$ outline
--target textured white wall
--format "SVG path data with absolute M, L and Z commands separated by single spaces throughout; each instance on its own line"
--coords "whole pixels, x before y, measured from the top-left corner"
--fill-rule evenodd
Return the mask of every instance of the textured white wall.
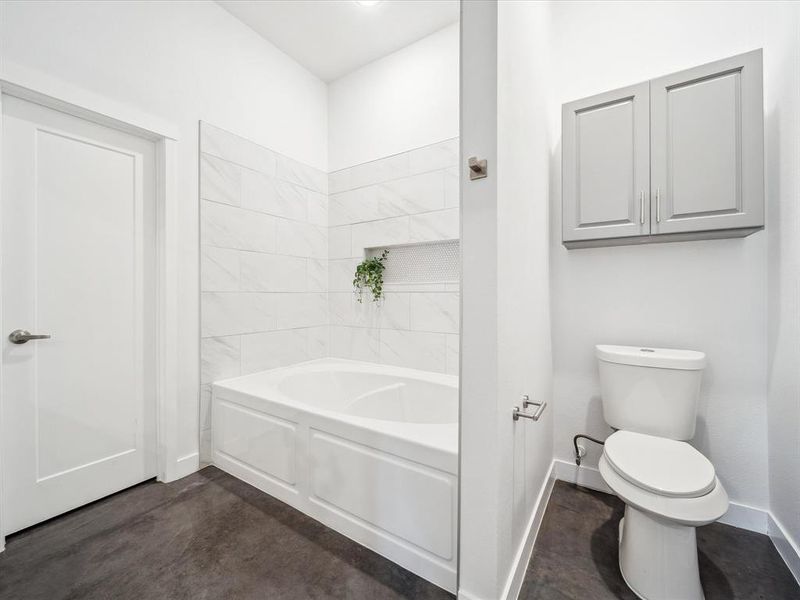
M 502 522 L 510 517 L 507 512 L 510 494 L 511 472 L 501 458 L 509 438 L 500 435 L 508 431 L 499 425 L 498 391 L 497 256 L 497 174 L 475 181 L 460 179 L 462 257 L 460 419 L 459 600 L 491 600 L 500 597 L 501 575 L 509 566 L 501 560 L 507 559 L 508 538 Z M 463 43 L 461 47 L 461 139 L 462 155 L 483 157 L 490 165 L 497 165 L 497 119 L 483 117 L 497 114 L 497 3 L 492 0 L 475 0 L 462 4 L 461 21 Z
M 463 4 L 464 42 L 464 94 L 462 143 L 466 154 L 488 158 L 490 175 L 486 180 L 462 183 L 463 284 L 461 464 L 461 562 L 459 599 L 470 600 L 516 597 L 527 562 L 525 544 L 531 520 L 548 477 L 552 456 L 552 371 L 549 282 L 549 118 L 552 111 L 549 86 L 548 3 L 525 2 L 472 2 Z M 512 420 L 512 410 L 524 393 L 550 404 L 539 421 Z
M 765 65 L 765 76 L 772 84 L 768 87 L 766 128 L 767 132 L 768 222 L 768 280 L 769 284 L 768 329 L 768 424 L 770 511 L 789 538 L 785 542 L 774 532 L 777 547 L 788 557 L 795 553 L 793 563 L 795 576 L 800 579 L 800 459 L 800 4 L 796 3 L 783 9 L 775 9 L 766 26 L 770 55 Z
M 695 444 L 712 460 L 733 501 L 766 509 L 769 505 L 767 422 L 768 341 L 767 328 L 768 242 L 782 225 L 775 222 L 775 204 L 790 205 L 796 200 L 780 177 L 791 179 L 796 175 L 778 175 L 774 166 L 785 158 L 780 147 L 781 125 L 799 110 L 788 83 L 787 59 L 797 54 L 797 44 L 774 36 L 776 28 L 790 35 L 795 7 L 789 4 L 716 2 L 698 3 L 559 2 L 553 4 L 557 104 L 753 49 L 764 47 L 767 150 L 767 196 L 771 207 L 767 230 L 742 239 L 566 251 L 560 243 L 560 145 L 553 146 L 552 241 L 551 245 L 556 418 L 555 451 L 556 457 L 572 461 L 571 436 L 579 431 L 602 436 L 610 432 L 602 417 L 593 347 L 597 343 L 647 345 L 704 350 L 710 360 L 703 384 Z M 598 451 L 590 446 L 589 465 L 597 464 Z M 560 120 L 554 119 L 553 128 L 560 133 Z M 785 281 L 787 289 L 796 288 L 795 282 Z
M 388 56 L 367 65 L 329 84 L 329 150 L 330 170 L 335 171 L 459 136 L 458 111 L 458 93 L 459 27 L 454 24 Z
M 498 6 L 498 151 L 497 166 L 498 188 L 498 402 L 501 425 L 509 428 L 500 435 L 508 440 L 504 460 L 514 467 L 505 527 L 501 580 L 513 589 L 519 582 L 520 573 L 508 573 L 525 540 L 532 513 L 546 484 L 552 457 L 554 416 L 552 399 L 553 387 L 549 259 L 550 117 L 555 113 L 549 92 L 551 84 L 550 60 L 551 56 L 550 5 L 538 2 L 500 2 Z M 532 400 L 549 402 L 539 422 L 524 420 L 514 423 L 509 417 L 512 407 L 519 404 L 521 394 L 529 394 Z M 507 579 L 517 575 L 516 583 L 511 584 Z
M 174 123 L 179 129 L 178 157 L 179 251 L 182 262 L 179 269 L 180 341 L 182 345 L 179 388 L 181 428 L 180 457 L 198 451 L 198 179 L 198 120 L 207 120 L 322 170 L 326 169 L 327 135 L 327 92 L 325 85 L 213 2 L 10 2 L 0 2 L 0 57 L 57 78 Z

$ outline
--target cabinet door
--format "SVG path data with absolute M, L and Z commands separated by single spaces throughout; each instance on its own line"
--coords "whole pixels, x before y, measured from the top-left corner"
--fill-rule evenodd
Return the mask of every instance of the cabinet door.
M 647 82 L 565 104 L 562 113 L 562 187 L 563 217 L 562 230 L 564 242 L 637 236 L 650 234 L 650 225 L 648 191 L 649 187 L 649 86 Z
M 764 223 L 762 60 L 760 50 L 651 80 L 651 202 L 653 234 L 761 227 Z

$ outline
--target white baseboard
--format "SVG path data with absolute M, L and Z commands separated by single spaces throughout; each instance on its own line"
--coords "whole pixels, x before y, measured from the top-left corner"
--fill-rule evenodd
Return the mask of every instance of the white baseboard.
M 556 478 L 554 472 L 554 466 L 552 462 L 542 483 L 540 491 L 526 528 L 525 534 L 515 555 L 512 567 L 500 598 L 504 600 L 517 600 L 532 553 L 533 549 Z M 457 600 L 485 600 L 465 590 L 459 589 L 457 595 Z
M 526 534 L 515 558 L 515 562 L 501 598 L 505 600 L 515 600 L 518 596 L 547 504 L 556 480 L 561 480 L 605 493 L 614 494 L 603 479 L 597 468 L 583 466 L 579 467 L 573 463 L 554 458 L 547 480 L 543 486 L 530 520 Z M 796 579 L 800 584 L 800 546 L 791 537 L 771 513 L 762 509 L 731 501 L 729 510 L 720 522 L 747 530 L 769 535 L 781 556 Z M 467 592 L 459 589 L 458 600 L 482 600 Z
M 728 510 L 718 522 L 763 534 L 768 534 L 768 525 L 770 516 L 769 512 L 759 508 L 753 507 L 743 504 L 731 502 Z
M 583 466 L 579 467 L 573 462 L 569 462 L 558 459 L 554 459 L 554 473 L 556 479 L 583 486 L 598 491 L 610 494 L 614 494 L 605 482 L 597 468 Z
M 778 520 L 770 513 L 768 516 L 768 533 L 779 553 L 787 565 L 790 571 L 800 585 L 800 546 L 788 533 Z
M 611 494 L 614 494 L 603 479 L 597 468 L 584 466 L 579 467 L 573 463 L 558 459 L 554 459 L 555 475 L 557 479 L 580 485 L 587 488 Z M 764 534 L 768 533 L 768 524 L 770 516 L 768 512 L 762 509 L 738 503 L 731 502 L 728 512 L 718 522 Z
M 554 462 L 550 466 L 541 487 L 540 492 L 528 523 L 525 534 L 515 556 L 514 562 L 503 592 L 501 596 L 504 600 L 516 600 L 519 595 L 527 568 L 530 561 L 533 549 L 555 481 L 554 470 Z
M 199 468 L 199 452 L 194 452 L 177 459 L 172 467 L 167 470 L 167 474 L 163 481 L 166 483 L 177 480 L 196 472 Z

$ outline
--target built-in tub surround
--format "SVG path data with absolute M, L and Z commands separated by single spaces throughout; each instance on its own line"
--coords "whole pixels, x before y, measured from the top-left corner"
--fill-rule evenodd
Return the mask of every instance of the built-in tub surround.
M 458 139 L 452 139 L 328 174 L 209 124 L 201 122 L 200 184 L 201 250 L 201 460 L 209 460 L 210 426 L 210 385 L 213 381 L 330 356 L 453 374 L 458 372 L 459 322 L 458 275 L 386 284 L 384 301 L 357 303 L 352 284 L 355 267 L 371 248 L 457 240 L 459 236 Z M 436 247 L 427 257 L 436 261 Z
M 213 427 L 212 456 L 216 466 L 276 497 L 445 589 L 455 592 L 458 441 L 458 377 L 396 367 L 328 358 L 221 381 L 213 385 L 212 415 Z
M 206 123 L 201 123 L 200 183 L 201 331 L 201 459 L 208 460 L 210 382 L 322 357 L 328 356 L 327 241 L 327 177 L 325 173 Z
M 365 302 L 360 304 L 354 300 L 352 280 L 355 268 L 369 249 L 432 243 L 459 239 L 458 138 L 441 142 L 334 172 L 329 175 L 329 305 L 331 324 L 331 356 L 454 374 L 458 372 L 459 290 L 458 276 L 446 279 L 432 275 L 427 281 L 396 281 L 385 285 L 385 299 L 380 303 Z M 435 249 L 430 259 L 436 261 Z

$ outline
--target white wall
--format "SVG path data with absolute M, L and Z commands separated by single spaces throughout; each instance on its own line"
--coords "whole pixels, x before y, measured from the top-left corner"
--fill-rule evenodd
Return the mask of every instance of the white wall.
M 180 456 L 197 453 L 198 403 L 198 120 L 207 120 L 319 169 L 326 170 L 327 136 L 326 86 L 213 2 L 45 2 L 28 1 L 0 3 L 1 61 L 13 61 L 172 122 L 179 128 L 178 172 L 180 251 L 182 263 L 179 282 L 181 360 L 180 371 L 181 427 Z
M 489 600 L 499 597 L 502 573 L 507 567 L 499 561 L 508 541 L 501 538 L 501 521 L 506 518 L 508 488 L 512 480 L 507 465 L 501 462 L 504 440 L 500 437 L 499 412 L 497 397 L 498 382 L 497 269 L 497 178 L 495 174 L 475 181 L 461 177 L 461 332 L 459 514 L 459 600 Z M 491 0 L 475 0 L 461 5 L 461 100 L 460 111 L 462 156 L 479 156 L 487 161 L 490 169 L 497 165 L 497 119 L 482 117 L 497 114 L 497 4 Z
M 796 578 L 800 581 L 800 5 L 794 3 L 793 10 L 776 9 L 764 28 L 775 54 L 766 61 L 765 77 L 772 83 L 768 89 L 767 138 L 768 216 L 768 281 L 769 285 L 768 328 L 768 431 L 770 495 L 770 512 L 783 531 L 770 531 L 777 546 L 792 567 Z
M 463 286 L 461 444 L 461 552 L 459 597 L 465 600 L 515 598 L 524 575 L 532 541 L 547 498 L 549 469 L 552 457 L 552 372 L 549 279 L 549 117 L 552 112 L 549 90 L 548 3 L 472 2 L 463 5 L 464 43 L 462 129 L 464 154 L 488 158 L 489 179 L 475 182 L 462 181 Z M 522 394 L 550 404 L 539 421 L 512 420 L 512 407 L 521 405 Z
M 509 429 L 499 433 L 507 441 L 503 461 L 513 466 L 513 485 L 508 485 L 510 505 L 503 510 L 508 514 L 501 563 L 506 570 L 501 580 L 513 592 L 518 589 L 527 564 L 526 542 L 530 543 L 538 525 L 532 518 L 541 518 L 548 496 L 539 497 L 547 491 L 553 444 L 553 364 L 552 359 L 549 256 L 550 118 L 555 113 L 549 92 L 551 79 L 550 64 L 551 56 L 550 5 L 542 2 L 501 2 L 498 6 L 498 151 L 497 166 L 498 188 L 498 402 L 501 424 Z M 522 419 L 515 423 L 509 418 L 511 407 L 519 405 L 521 394 L 529 394 L 532 400 L 548 402 L 548 406 L 538 423 Z M 519 555 L 522 564 L 515 563 Z
M 458 148 L 458 100 L 459 26 L 455 23 L 392 54 L 367 65 L 329 84 L 329 128 L 328 155 L 330 175 L 330 276 L 331 354 L 337 356 L 452 373 L 457 372 L 459 318 L 457 284 L 440 282 L 417 285 L 399 284 L 386 286 L 386 299 L 380 307 L 368 302 L 359 305 L 352 296 L 352 273 L 368 247 L 458 239 L 459 222 L 457 178 Z
M 767 168 L 767 197 L 771 207 L 766 231 L 741 239 L 578 250 L 568 251 L 560 244 L 560 145 L 553 146 L 552 240 L 551 249 L 556 408 L 555 455 L 572 462 L 571 435 L 581 432 L 603 436 L 610 432 L 602 418 L 593 346 L 598 343 L 645 345 L 698 349 L 707 352 L 710 364 L 704 379 L 695 444 L 712 460 L 733 501 L 765 509 L 769 507 L 767 420 L 768 342 L 767 325 L 769 246 L 773 262 L 779 254 L 798 250 L 795 242 L 773 240 L 780 228 L 788 232 L 794 226 L 775 222 L 777 203 L 796 218 L 797 168 L 778 171 L 776 165 L 786 163 L 785 127 L 798 111 L 796 92 L 786 78 L 796 78 L 797 42 L 796 5 L 760 2 L 756 3 L 713 2 L 701 3 L 558 2 L 553 4 L 557 104 L 757 48 L 764 47 Z M 774 282 L 773 288 L 784 288 L 784 302 L 796 308 L 796 269 L 793 281 Z M 598 451 L 592 447 L 587 465 L 596 465 Z M 793 406 L 785 408 L 785 416 L 797 415 L 796 395 Z M 783 347 L 796 353 L 797 335 Z M 788 377 L 788 356 L 779 379 Z M 775 278 L 787 273 L 786 266 L 774 271 Z M 796 333 L 797 312 L 782 317 L 793 320 Z M 560 132 L 560 121 L 554 118 L 554 132 Z M 788 459 L 784 466 L 772 469 L 778 472 L 792 465 Z M 796 425 L 793 439 L 785 442 L 798 444 Z
M 329 84 L 329 170 L 334 171 L 456 137 L 459 133 L 458 112 L 458 93 L 459 25 L 453 24 L 411 45 L 361 68 Z

